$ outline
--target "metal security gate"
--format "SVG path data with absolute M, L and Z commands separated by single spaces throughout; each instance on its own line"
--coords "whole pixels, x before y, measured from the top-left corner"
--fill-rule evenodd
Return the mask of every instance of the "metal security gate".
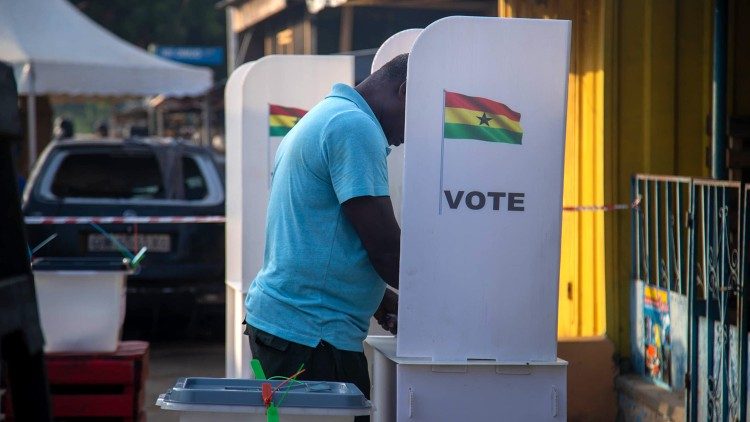
M 633 209 L 631 225 L 633 286 L 631 301 L 632 360 L 636 370 L 661 385 L 676 391 L 686 389 L 688 421 L 746 421 L 748 399 L 748 330 L 750 326 L 750 244 L 750 184 L 743 187 L 739 182 L 702 180 L 671 176 L 637 175 L 632 180 Z
M 688 291 L 690 307 L 690 329 L 688 417 L 692 421 L 745 421 L 747 412 L 747 349 L 748 293 L 742 272 L 745 265 L 747 249 L 745 239 L 747 213 L 745 203 L 747 190 L 743 193 L 740 182 L 694 180 L 692 184 L 691 223 L 691 235 L 689 255 L 691 276 Z

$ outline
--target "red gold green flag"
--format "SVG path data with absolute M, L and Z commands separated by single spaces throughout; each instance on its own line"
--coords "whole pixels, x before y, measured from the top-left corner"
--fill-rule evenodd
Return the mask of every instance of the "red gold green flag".
M 473 97 L 457 93 L 445 91 L 444 128 L 444 139 L 465 139 L 514 144 L 521 144 L 523 132 L 520 122 L 521 115 L 502 103 L 479 97 Z
M 286 135 L 297 122 L 305 115 L 307 111 L 297 108 L 269 104 L 269 135 L 282 137 Z

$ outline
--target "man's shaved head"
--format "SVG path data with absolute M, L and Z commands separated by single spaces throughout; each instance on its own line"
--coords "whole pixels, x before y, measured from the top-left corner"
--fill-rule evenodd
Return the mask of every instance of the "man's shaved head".
M 409 53 L 405 53 L 400 55 L 399 55 L 392 59 L 380 68 L 376 73 L 382 72 L 384 77 L 399 83 L 406 81 Z
M 363 97 L 371 107 L 381 125 L 390 145 L 396 146 L 403 143 L 404 133 L 406 87 L 406 81 L 409 53 L 395 57 L 359 84 L 356 89 Z

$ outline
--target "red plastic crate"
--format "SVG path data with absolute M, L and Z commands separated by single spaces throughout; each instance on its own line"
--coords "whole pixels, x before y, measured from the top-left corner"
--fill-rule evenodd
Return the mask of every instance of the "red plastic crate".
M 115 353 L 53 353 L 45 355 L 52 402 L 52 413 L 55 418 L 116 418 L 126 421 L 134 421 L 145 420 L 143 411 L 145 383 L 148 373 L 148 362 L 149 346 L 147 342 L 130 341 L 121 343 Z M 14 421 L 8 393 L 5 401 L 8 421 Z

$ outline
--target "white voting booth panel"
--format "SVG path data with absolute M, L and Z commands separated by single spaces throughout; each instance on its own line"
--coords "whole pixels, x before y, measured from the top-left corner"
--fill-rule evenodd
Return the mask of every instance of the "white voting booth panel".
M 395 340 L 391 337 L 370 336 L 367 341 L 372 354 L 372 401 L 373 407 L 372 422 L 413 421 L 565 421 L 567 416 L 566 362 L 561 360 L 530 363 L 503 363 L 491 361 L 435 361 L 429 358 L 401 358 L 395 356 Z
M 429 357 L 436 360 L 490 359 L 507 362 L 555 362 L 564 141 L 570 28 L 570 21 L 459 17 L 449 17 L 433 23 L 418 36 L 410 54 L 407 84 L 404 184 L 400 280 L 399 327 L 397 346 L 398 357 Z M 445 109 L 447 93 L 455 93 L 477 110 L 482 110 L 486 103 L 499 104 L 521 123 L 478 111 L 474 117 L 488 128 L 499 123 L 523 132 L 521 137 L 478 141 L 485 132 L 459 139 L 443 125 L 454 121 L 452 111 Z
M 353 56 L 308 56 L 282 55 L 265 57 L 237 68 L 229 78 L 225 91 L 226 105 L 226 249 L 227 321 L 226 373 L 228 377 L 250 377 L 250 353 L 246 337 L 242 335 L 241 322 L 244 317 L 244 298 L 252 281 L 263 264 L 265 240 L 265 227 L 271 175 L 276 149 L 281 141 L 282 136 L 271 136 L 269 121 L 271 105 L 308 110 L 324 98 L 334 84 L 338 82 L 352 84 L 354 76 Z
M 385 41 L 378 50 L 375 55 L 371 67 L 371 73 L 375 72 L 392 59 L 399 55 L 410 52 L 416 39 L 423 29 L 413 28 L 396 33 Z M 389 191 L 394 210 L 395 216 L 400 225 L 401 220 L 403 189 L 404 145 L 396 147 L 391 147 L 391 152 L 388 156 L 388 167 Z

